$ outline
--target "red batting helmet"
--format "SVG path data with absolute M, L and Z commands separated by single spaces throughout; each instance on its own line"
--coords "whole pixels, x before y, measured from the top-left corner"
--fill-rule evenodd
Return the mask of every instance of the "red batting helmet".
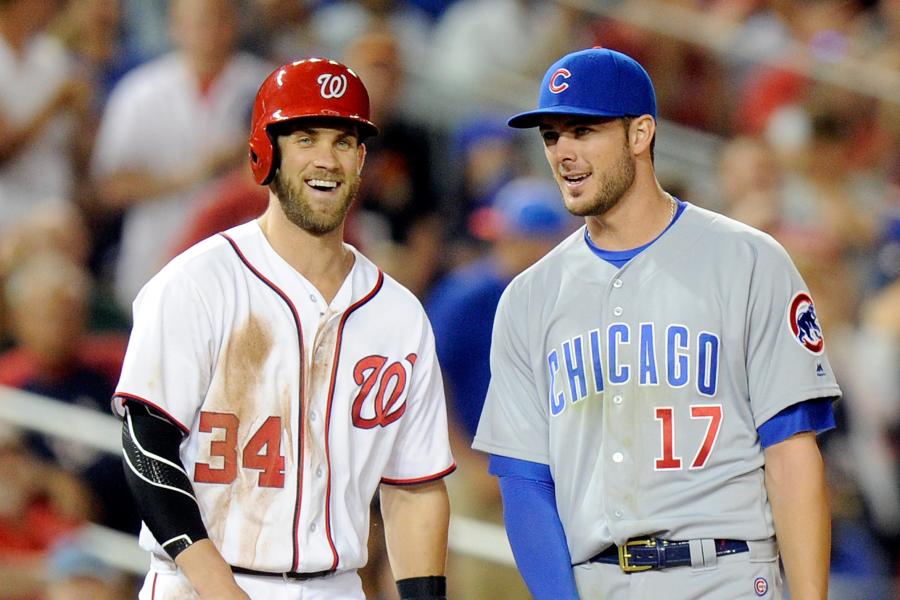
M 259 89 L 254 103 L 249 144 L 249 157 L 256 181 L 262 185 L 269 184 L 277 167 L 277 147 L 270 136 L 268 129 L 271 125 L 299 118 L 320 117 L 347 119 L 356 123 L 360 140 L 378 133 L 377 127 L 369 121 L 370 111 L 368 94 L 361 80 L 353 71 L 341 63 L 323 58 L 309 58 L 284 65 L 269 75 Z

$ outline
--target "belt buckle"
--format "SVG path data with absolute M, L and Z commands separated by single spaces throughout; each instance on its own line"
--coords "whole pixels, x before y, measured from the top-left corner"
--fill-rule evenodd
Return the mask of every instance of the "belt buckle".
M 652 565 L 637 566 L 630 564 L 631 555 L 628 549 L 633 546 L 652 547 L 656 547 L 656 540 L 652 538 L 636 539 L 626 541 L 625 545 L 618 547 L 619 565 L 622 571 L 626 573 L 639 572 L 653 569 Z

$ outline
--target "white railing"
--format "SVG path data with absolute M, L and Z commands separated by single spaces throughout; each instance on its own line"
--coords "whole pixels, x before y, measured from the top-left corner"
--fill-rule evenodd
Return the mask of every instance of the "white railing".
M 0 386 L 0 420 L 21 429 L 25 429 L 81 443 L 115 455 L 121 455 L 121 423 L 116 417 L 5 386 Z M 449 543 L 451 551 L 502 564 L 513 565 L 512 554 L 503 528 L 497 525 L 483 522 L 461 516 L 451 516 Z M 95 524 L 88 524 L 79 533 L 84 549 L 112 566 L 136 574 L 145 574 L 149 563 L 148 555 L 139 548 L 136 537 Z

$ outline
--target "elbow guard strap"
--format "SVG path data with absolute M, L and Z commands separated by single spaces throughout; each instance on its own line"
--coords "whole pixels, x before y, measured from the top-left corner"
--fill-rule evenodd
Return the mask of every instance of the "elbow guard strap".
M 129 401 L 125 405 L 125 415 L 122 438 L 124 467 L 127 481 L 142 519 L 163 548 L 173 559 L 195 542 L 208 537 L 190 478 L 184 468 L 179 455 L 182 433 L 180 429 L 159 412 L 139 402 Z

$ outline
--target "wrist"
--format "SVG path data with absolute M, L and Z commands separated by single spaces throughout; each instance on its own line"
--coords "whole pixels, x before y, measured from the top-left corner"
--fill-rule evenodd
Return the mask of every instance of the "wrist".
M 397 587 L 401 600 L 446 600 L 446 576 L 424 576 L 403 579 L 396 581 Z

